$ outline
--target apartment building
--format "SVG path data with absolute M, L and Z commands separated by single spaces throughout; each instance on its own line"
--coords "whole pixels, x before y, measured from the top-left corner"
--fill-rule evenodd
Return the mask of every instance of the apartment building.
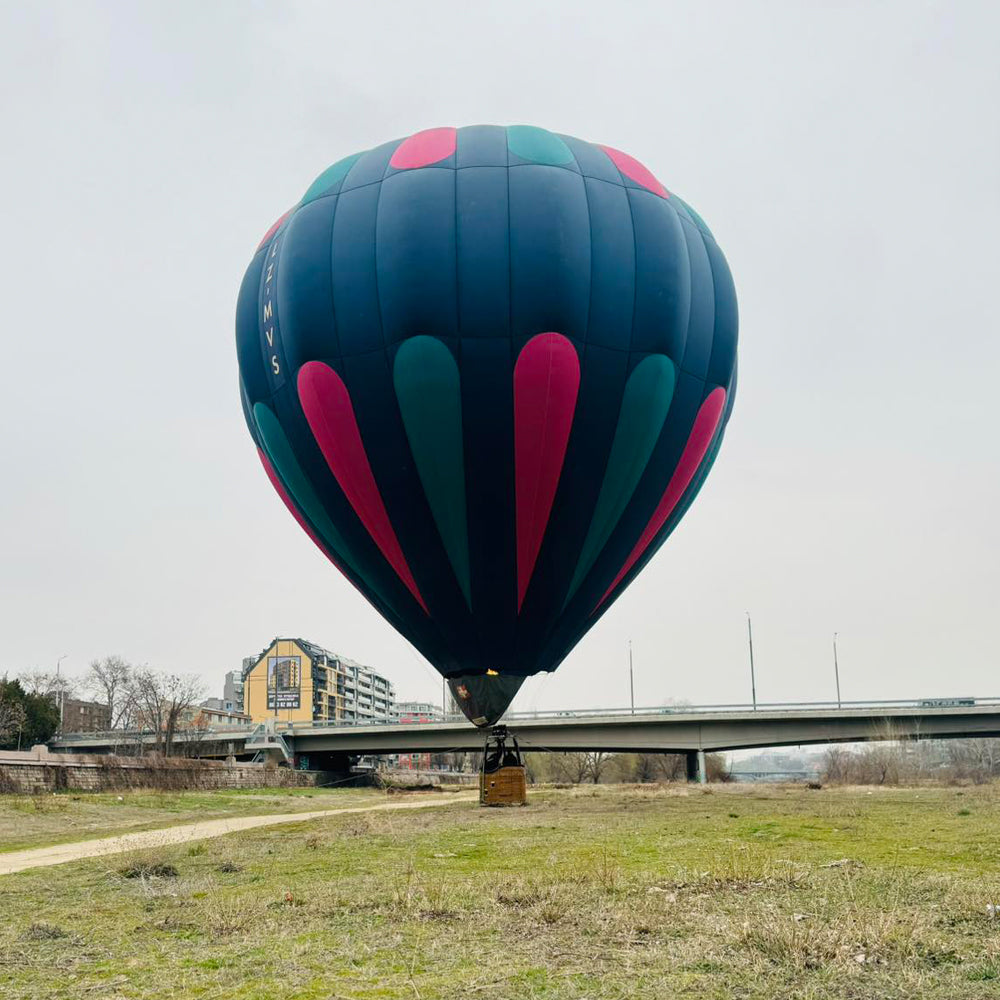
M 361 722 L 390 720 L 394 700 L 394 689 L 390 681 L 372 668 L 300 638 L 277 637 L 258 656 L 245 658 L 242 674 L 244 709 L 254 722 L 272 720 L 291 723 L 337 721 Z
M 341 716 L 345 721 L 364 722 L 386 722 L 392 720 L 395 697 L 393 685 L 383 676 L 371 668 L 345 657 L 337 657 L 337 690 L 342 699 Z
M 244 684 L 242 670 L 233 670 L 226 673 L 224 680 L 223 699 L 224 703 L 234 706 L 229 710 L 244 712 Z
M 428 702 L 407 701 L 395 703 L 392 716 L 394 721 L 401 723 L 440 721 L 444 718 L 441 705 Z

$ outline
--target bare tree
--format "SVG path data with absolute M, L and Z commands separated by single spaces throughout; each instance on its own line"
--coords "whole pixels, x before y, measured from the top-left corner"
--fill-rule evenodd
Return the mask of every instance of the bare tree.
M 35 668 L 18 673 L 18 678 L 24 691 L 29 694 L 49 695 L 57 698 L 60 692 L 63 698 L 75 697 L 77 692 L 78 684 L 76 680 L 61 673 Z
M 55 688 L 54 673 L 37 668 L 21 671 L 17 676 L 23 690 L 30 694 L 47 694 Z
M 902 755 L 898 744 L 886 742 L 871 742 L 866 745 L 858 756 L 858 775 L 862 784 L 898 784 L 900 780 Z
M 686 758 L 683 754 L 662 753 L 660 754 L 643 754 L 643 758 L 651 758 L 656 777 L 651 780 L 662 781 L 686 781 Z
M 195 758 L 200 758 L 203 744 L 212 738 L 212 726 L 203 708 L 195 710 L 193 706 L 183 714 L 175 732 L 184 732 L 184 745 L 180 752 L 184 756 Z
M 613 755 L 606 752 L 580 752 L 552 753 L 551 770 L 553 776 L 560 780 L 578 784 L 588 781 L 598 784 Z
M 617 755 L 614 762 L 616 773 L 612 780 L 624 781 L 638 783 L 654 783 L 664 779 L 662 754 L 650 753 L 630 753 Z
M 824 753 L 823 758 L 823 777 L 825 781 L 833 783 L 847 783 L 852 770 L 855 755 L 841 746 L 830 745 Z
M 708 782 L 729 782 L 733 780 L 732 765 L 727 760 L 724 753 L 707 753 L 705 758 L 706 776 Z
M 905 748 L 898 728 L 887 718 L 872 727 L 872 740 L 866 744 L 859 756 L 863 784 L 899 784 L 903 776 L 905 759 Z
M 585 775 L 593 784 L 598 784 L 606 768 L 612 757 L 611 753 L 598 751 L 593 751 L 585 753 Z
M 551 758 L 551 773 L 558 780 L 578 784 L 586 780 L 587 774 L 587 753 L 571 752 L 564 753 L 552 753 Z
M 155 735 L 156 749 L 164 757 L 172 755 L 174 738 L 183 725 L 184 721 L 203 694 L 203 685 L 199 679 L 190 675 L 182 675 L 156 671 L 144 666 L 132 669 L 128 687 L 136 709 L 137 720 L 141 728 L 152 731 Z
M 131 696 L 130 683 L 133 667 L 128 661 L 118 655 L 107 655 L 103 659 L 91 661 L 84 679 L 84 685 L 89 692 L 109 707 L 110 728 L 114 730 L 125 727 L 134 707 Z
M 949 741 L 946 750 L 947 758 L 955 778 L 970 779 L 978 783 L 989 781 L 1000 774 L 1000 740 L 987 738 L 975 738 Z
M 926 777 L 934 768 L 931 746 L 926 742 L 918 742 L 912 733 L 905 733 L 888 718 L 872 724 L 869 740 L 860 749 L 852 750 L 841 747 L 829 747 L 824 755 L 824 776 L 827 781 L 844 783 L 894 785 Z
M 78 682 L 58 671 L 48 671 L 37 668 L 21 672 L 18 677 L 22 688 L 27 694 L 46 697 L 58 708 L 61 728 L 63 709 L 66 700 L 77 696 L 78 690 Z

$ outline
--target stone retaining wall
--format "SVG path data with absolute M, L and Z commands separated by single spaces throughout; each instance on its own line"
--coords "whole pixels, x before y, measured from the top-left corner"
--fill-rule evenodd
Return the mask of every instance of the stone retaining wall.
M 64 790 L 107 791 L 140 788 L 169 790 L 277 787 L 305 787 L 317 785 L 322 772 L 300 771 L 259 764 L 173 758 L 118 757 L 113 755 L 78 755 L 50 753 L 46 747 L 40 746 L 26 752 L 0 751 L 0 794 L 29 794 Z
M 402 789 L 415 788 L 435 788 L 445 785 L 478 785 L 479 779 L 479 772 L 473 773 L 395 768 L 390 768 L 380 774 L 381 782 L 384 786 Z

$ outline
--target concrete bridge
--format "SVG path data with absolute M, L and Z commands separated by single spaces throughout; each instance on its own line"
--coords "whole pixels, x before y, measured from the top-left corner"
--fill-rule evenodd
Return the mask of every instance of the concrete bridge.
M 744 706 L 668 707 L 525 713 L 509 713 L 504 720 L 526 751 L 592 751 L 684 753 L 687 757 L 689 778 L 704 777 L 704 753 L 739 749 L 876 740 L 931 739 L 1000 737 L 1000 698 L 967 698 L 871 702 Z M 291 756 L 308 755 L 311 764 L 342 770 L 349 757 L 384 754 L 481 750 L 485 735 L 463 719 L 453 719 L 420 723 L 274 725 L 252 729 L 207 731 L 194 737 L 178 734 L 178 751 L 206 756 L 245 755 L 275 747 Z M 114 752 L 116 748 L 156 742 L 154 734 L 66 734 L 53 740 L 51 749 L 78 752 Z

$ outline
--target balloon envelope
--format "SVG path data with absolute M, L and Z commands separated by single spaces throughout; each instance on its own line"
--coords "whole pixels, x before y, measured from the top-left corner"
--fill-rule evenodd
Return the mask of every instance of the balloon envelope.
M 297 204 L 268 231 L 250 263 L 240 291 L 236 322 L 241 394 L 246 420 L 268 476 L 294 517 L 339 570 L 451 683 L 461 706 L 478 725 L 496 721 L 525 676 L 554 669 L 655 553 L 695 497 L 716 455 L 732 405 L 736 378 L 737 312 L 733 283 L 723 255 L 701 217 L 628 154 L 532 126 L 431 129 L 337 161 L 317 178 Z

